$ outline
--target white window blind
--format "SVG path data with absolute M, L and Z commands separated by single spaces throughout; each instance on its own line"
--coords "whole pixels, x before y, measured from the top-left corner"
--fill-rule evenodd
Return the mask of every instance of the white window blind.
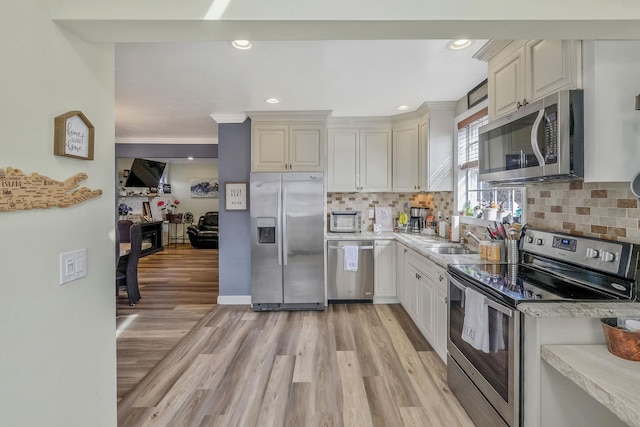
M 484 109 L 458 124 L 458 165 L 460 169 L 465 170 L 478 167 L 478 131 L 480 127 L 488 123 L 487 109 Z

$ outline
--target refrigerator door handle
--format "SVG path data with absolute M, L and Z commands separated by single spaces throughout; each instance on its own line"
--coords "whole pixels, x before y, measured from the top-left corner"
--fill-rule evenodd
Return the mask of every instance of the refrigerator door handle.
M 286 211 L 287 203 L 287 197 L 286 186 L 283 185 L 281 189 L 282 195 L 282 202 L 280 206 L 279 204 L 279 209 L 281 209 L 282 231 L 282 239 L 283 245 L 282 249 L 283 265 L 287 265 L 288 259 L 287 254 L 288 250 L 287 243 L 287 209 Z
M 281 266 L 283 265 L 282 261 L 282 236 L 276 231 L 277 248 L 278 256 L 278 265 Z M 282 219 L 282 190 L 280 187 L 278 190 L 277 213 L 277 217 L 281 223 Z M 280 226 L 280 224 L 276 224 L 276 228 Z

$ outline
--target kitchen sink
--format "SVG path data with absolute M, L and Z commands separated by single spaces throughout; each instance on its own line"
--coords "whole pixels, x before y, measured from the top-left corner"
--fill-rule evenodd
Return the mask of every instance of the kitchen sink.
M 427 248 L 431 251 L 438 254 L 458 255 L 471 254 L 475 254 L 478 253 L 472 250 L 460 247 L 444 247 L 440 246 L 442 247 L 437 247 Z

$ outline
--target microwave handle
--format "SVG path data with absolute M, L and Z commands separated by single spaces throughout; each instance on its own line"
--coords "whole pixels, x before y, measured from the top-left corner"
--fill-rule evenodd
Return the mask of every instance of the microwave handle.
M 534 154 L 537 159 L 540 166 L 544 166 L 545 162 L 544 157 L 539 147 L 538 142 L 538 130 L 544 118 L 545 112 L 544 108 L 539 111 L 537 116 L 533 124 L 531 132 L 531 144 Z

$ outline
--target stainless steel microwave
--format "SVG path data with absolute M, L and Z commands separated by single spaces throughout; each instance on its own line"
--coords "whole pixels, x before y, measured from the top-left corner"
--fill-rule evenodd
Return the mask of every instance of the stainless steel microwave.
M 347 233 L 357 233 L 361 232 L 362 225 L 361 212 L 359 211 L 332 211 L 330 214 L 330 232 Z
M 495 184 L 514 184 L 530 181 L 565 180 L 580 178 L 584 176 L 584 121 L 583 94 L 582 90 L 568 90 L 558 92 L 526 105 L 514 112 L 491 122 L 479 129 L 479 180 Z

